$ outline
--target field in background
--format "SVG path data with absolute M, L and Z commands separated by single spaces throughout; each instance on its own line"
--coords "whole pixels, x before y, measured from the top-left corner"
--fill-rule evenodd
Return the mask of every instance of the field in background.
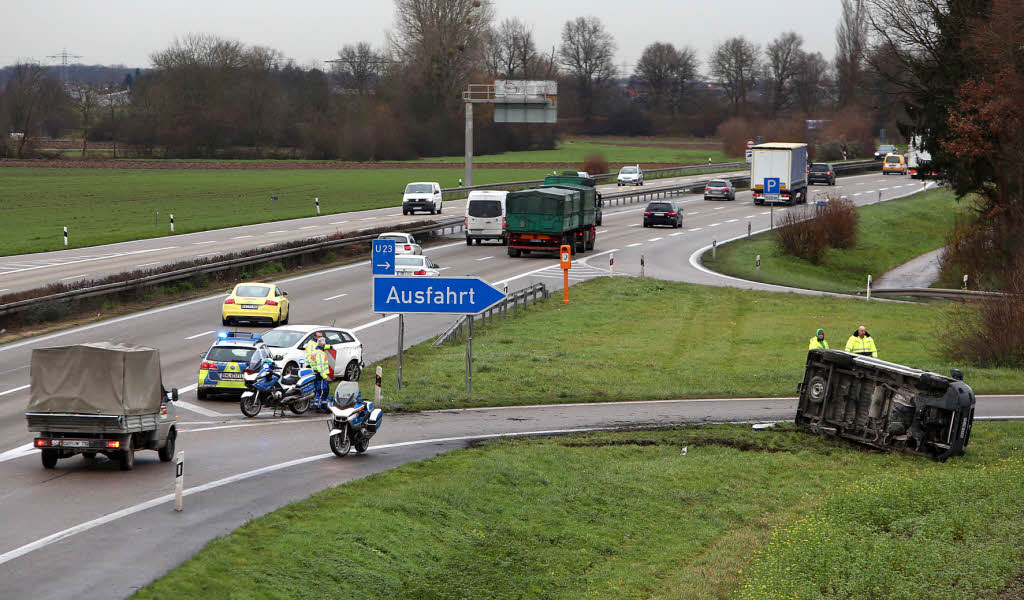
M 630 163 L 667 163 L 683 165 L 705 164 L 710 156 L 714 163 L 743 161 L 743 157 L 729 156 L 722 152 L 720 142 L 678 142 L 666 141 L 659 143 L 646 140 L 631 140 L 627 138 L 587 138 L 562 140 L 555 150 L 522 151 L 476 156 L 473 161 L 481 163 L 512 163 L 516 162 L 539 163 L 566 163 L 581 164 L 591 155 L 601 155 L 611 164 Z M 463 156 L 429 157 L 420 159 L 414 162 L 462 162 Z
M 950 189 L 942 188 L 921 193 L 902 199 L 859 207 L 858 240 L 854 248 L 845 250 L 830 248 L 819 265 L 782 253 L 775 242 L 775 234 L 770 231 L 717 247 L 717 260 L 712 260 L 710 251 L 702 256 L 702 263 L 710 269 L 732 276 L 756 280 L 755 261 L 757 255 L 761 256 L 760 281 L 785 286 L 836 292 L 847 292 L 865 287 L 869 273 L 875 281 L 885 272 L 923 254 L 944 246 L 952 229 L 957 212 L 963 209 Z
M 439 181 L 443 187 L 456 187 L 464 172 L 460 169 L 236 170 L 54 169 L 0 168 L 3 184 L 0 189 L 0 254 L 7 255 L 63 249 L 62 227 L 69 226 L 71 248 L 169 235 L 168 215 L 174 213 L 176 234 L 265 222 L 315 216 L 314 197 L 319 197 L 323 214 L 400 206 L 404 187 L 410 181 Z M 541 178 L 546 173 L 539 169 L 476 169 L 474 176 L 478 184 Z M 278 199 L 272 204 L 270 197 L 276 195 Z
M 1020 598 L 1024 525 L 1024 423 L 976 423 L 966 456 L 944 463 L 871 451 L 842 441 L 799 432 L 790 424 L 759 432 L 737 425 L 493 441 L 338 486 L 259 518 L 214 541 L 179 568 L 138 592 L 133 598 L 233 598 L 574 599 L 829 599 L 866 598 L 967 600 Z M 367 457 L 325 458 L 342 470 L 349 461 L 374 461 L 372 443 Z
M 464 382 L 464 343 L 447 344 L 435 350 L 428 341 L 405 351 L 402 391 L 395 391 L 395 358 L 384 360 L 383 393 L 389 403 L 400 403 L 404 411 L 456 407 L 689 398 L 794 396 L 806 362 L 808 342 L 820 326 L 833 346 L 842 346 L 857 326 L 865 323 L 876 341 L 882 359 L 947 374 L 954 365 L 933 356 L 935 327 L 945 307 L 938 305 L 868 303 L 863 300 L 716 288 L 655 280 L 604 277 L 572 286 L 570 304 L 562 305 L 560 294 L 508 320 L 475 328 L 473 342 L 474 366 L 472 398 L 466 398 Z M 1018 393 L 1024 390 L 1024 370 L 963 367 L 966 381 L 979 393 Z M 363 377 L 360 387 L 365 398 L 373 395 L 373 377 Z M 364 371 L 373 374 L 373 364 Z

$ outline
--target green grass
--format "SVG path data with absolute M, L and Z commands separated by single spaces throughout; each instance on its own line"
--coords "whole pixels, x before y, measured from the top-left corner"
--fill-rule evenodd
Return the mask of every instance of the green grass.
M 314 197 L 319 197 L 323 214 L 400 206 L 402 190 L 410 181 L 439 181 L 443 187 L 455 187 L 463 173 L 462 169 L 216 170 L 52 169 L 0 168 L 0 256 L 63 249 L 62 227 L 69 226 L 70 248 L 169 235 L 168 214 L 174 214 L 177 234 L 315 215 Z M 535 169 L 477 169 L 473 175 L 477 184 L 542 178 L 545 172 Z M 155 213 L 159 212 L 159 225 L 154 227 Z M 274 194 L 278 199 L 274 207 L 269 198 Z
M 757 433 L 741 425 L 494 441 L 333 488 L 254 520 L 210 544 L 181 567 L 136 593 L 134 599 L 236 598 L 571 599 L 848 598 L 995 599 L 1022 572 L 1024 523 L 1024 423 L 977 423 L 967 456 L 941 464 L 918 458 L 871 452 L 844 442 L 798 432 L 791 424 Z
M 935 189 L 905 198 L 859 208 L 860 219 L 858 240 L 855 247 L 847 250 L 829 249 L 820 265 L 781 253 L 775 242 L 775 233 L 767 232 L 719 246 L 717 250 L 717 260 L 712 260 L 710 252 L 701 257 L 705 266 L 725 274 L 752 280 L 756 279 L 755 257 L 761 255 L 761 281 L 786 286 L 837 292 L 847 292 L 865 287 L 869 273 L 876 280 L 885 272 L 924 253 L 943 247 L 952 228 L 957 211 L 962 210 L 949 189 Z
M 728 156 L 720 150 L 720 145 L 712 145 L 704 149 L 684 149 L 639 145 L 603 144 L 589 139 L 585 141 L 566 140 L 559 143 L 557 148 L 552 150 L 518 151 L 495 154 L 475 156 L 474 162 L 483 163 L 512 163 L 516 162 L 539 163 L 565 163 L 571 166 L 580 167 L 588 156 L 598 154 L 604 156 L 605 160 L 611 163 L 665 163 L 682 165 L 705 164 L 709 156 L 714 163 L 743 161 L 742 157 Z M 430 157 L 419 159 L 412 162 L 462 162 L 463 156 L 451 156 L 447 157 Z M 635 142 L 639 144 L 648 142 Z
M 966 380 L 978 393 L 1014 393 L 1024 391 L 1024 370 L 977 368 L 952 364 L 933 355 L 935 324 L 942 319 L 944 305 L 869 303 L 862 300 L 760 292 L 627 278 L 602 278 L 572 286 L 569 305 L 562 305 L 560 295 L 493 326 L 474 328 L 473 396 L 467 399 L 464 384 L 464 344 L 460 342 L 433 349 L 428 341 L 404 352 L 403 390 L 395 391 L 395 359 L 383 360 L 383 393 L 389 403 L 400 402 L 403 410 L 577 402 L 712 397 L 793 396 L 802 377 L 809 340 L 820 326 L 834 346 L 841 346 L 856 327 L 865 323 L 876 341 L 881 359 L 947 373 L 952 366 L 964 369 Z M 362 395 L 372 397 L 373 377 L 362 378 Z

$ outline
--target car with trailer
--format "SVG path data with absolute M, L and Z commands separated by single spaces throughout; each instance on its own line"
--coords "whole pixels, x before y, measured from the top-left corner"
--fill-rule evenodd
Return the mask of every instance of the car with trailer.
M 266 283 L 254 283 L 238 283 L 233 289 L 231 293 L 222 303 L 222 325 L 227 326 L 240 323 L 280 325 L 288 322 L 290 315 L 290 302 L 287 297 L 287 293 L 279 285 Z
M 25 415 L 29 431 L 37 432 L 32 445 L 40 451 L 43 468 L 54 469 L 59 460 L 82 454 L 88 461 L 101 454 L 118 463 L 121 470 L 131 470 L 135 463 L 135 453 L 140 450 L 155 450 L 163 463 L 174 459 L 177 433 L 175 402 L 178 398 L 178 389 L 163 386 L 159 350 L 147 347 L 100 342 L 59 347 L 33 349 L 30 361 L 30 397 Z
M 395 244 L 395 255 L 418 255 L 422 254 L 422 249 L 412 234 L 401 232 L 386 232 L 378 235 L 378 240 L 393 241 Z
M 735 201 L 736 189 L 731 180 L 725 179 L 716 179 L 710 181 L 705 185 L 704 196 L 705 201 L 717 198 Z
M 417 211 L 427 211 L 431 214 L 441 214 L 443 207 L 443 201 L 441 187 L 438 182 L 414 182 L 407 185 L 403 194 L 402 205 L 403 215 L 411 214 Z
M 330 378 L 352 381 L 357 381 L 361 375 L 363 365 L 363 345 L 353 332 L 347 329 L 323 325 L 290 325 L 275 328 L 263 333 L 261 337 L 273 360 L 284 376 L 297 374 L 300 366 L 306 360 L 305 349 L 307 342 L 316 339 L 316 333 L 322 333 L 326 340 L 329 374 Z
M 213 393 L 238 395 L 245 391 L 244 375 L 247 369 L 250 371 L 264 359 L 272 357 L 260 334 L 255 333 L 222 331 L 218 333 L 209 350 L 200 354 L 201 361 L 198 372 L 197 399 L 206 400 Z
M 656 225 L 667 225 L 673 228 L 681 228 L 683 220 L 682 212 L 673 200 L 660 200 L 658 201 L 650 202 L 644 210 L 643 215 L 643 227 L 646 228 Z
M 836 186 L 836 173 L 833 165 L 826 163 L 814 163 L 809 166 L 807 174 L 807 181 L 808 185 L 818 183 L 822 183 L 831 186 Z

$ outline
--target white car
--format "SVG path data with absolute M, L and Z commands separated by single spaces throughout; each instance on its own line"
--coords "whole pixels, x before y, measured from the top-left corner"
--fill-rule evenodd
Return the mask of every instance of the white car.
M 441 188 L 439 182 L 415 182 L 407 184 L 403 196 L 402 205 L 403 215 L 407 215 L 419 210 L 423 210 L 428 211 L 432 214 L 440 214 L 443 208 Z
M 395 257 L 395 276 L 440 276 L 439 266 L 434 263 L 426 256 L 406 256 Z
M 331 379 L 359 380 L 363 365 L 362 357 L 363 349 L 361 342 L 350 331 L 332 326 L 310 325 L 288 325 L 271 329 L 262 335 L 262 339 L 270 351 L 271 357 L 285 376 L 296 372 L 300 363 L 305 361 L 305 344 L 313 338 L 316 332 L 322 332 L 330 347 L 327 351 Z
M 625 166 L 620 169 L 617 178 L 617 182 L 618 186 L 629 185 L 637 185 L 642 186 L 644 182 L 644 175 L 639 165 L 635 165 L 631 166 Z
M 377 239 L 382 240 L 389 240 L 395 242 L 395 255 L 422 255 L 422 248 L 416 241 L 413 235 L 400 232 L 386 232 L 380 234 Z

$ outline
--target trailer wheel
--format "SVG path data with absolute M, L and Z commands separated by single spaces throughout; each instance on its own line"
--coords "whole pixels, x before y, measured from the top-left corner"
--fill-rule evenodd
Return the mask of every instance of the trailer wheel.
M 59 453 L 55 450 L 44 450 L 41 451 L 41 459 L 43 467 L 47 469 L 54 469 L 59 458 Z
M 176 430 L 173 426 L 169 432 L 167 441 L 164 447 L 158 449 L 158 455 L 161 462 L 169 462 L 174 458 L 176 441 Z
M 520 255 L 520 250 L 515 248 L 514 248 L 509 247 L 507 252 L 509 257 L 519 257 Z
M 120 451 L 119 456 L 119 462 L 120 470 L 127 471 L 132 470 L 134 466 L 134 449 L 131 436 L 129 436 L 125 448 Z

